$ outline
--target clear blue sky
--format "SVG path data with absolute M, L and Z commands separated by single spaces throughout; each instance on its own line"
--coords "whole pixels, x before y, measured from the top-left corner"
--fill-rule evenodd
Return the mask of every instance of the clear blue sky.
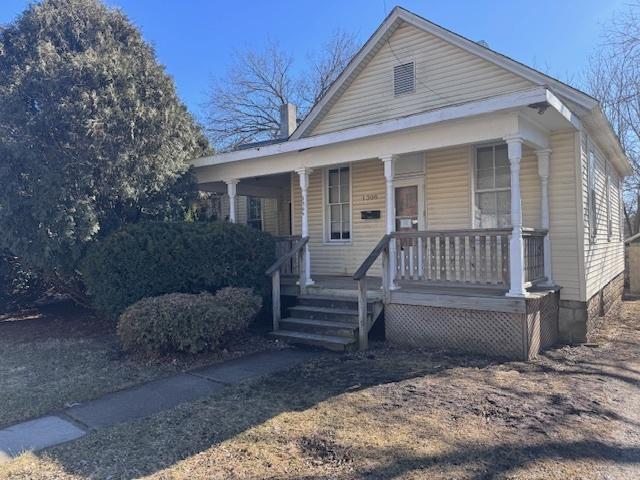
M 248 47 L 259 47 L 269 38 L 275 39 L 290 51 L 297 63 L 303 63 L 308 52 L 316 48 L 337 28 L 354 32 L 363 43 L 394 6 L 398 4 L 438 24 L 474 40 L 486 40 L 493 49 L 565 80 L 577 82 L 590 54 L 601 40 L 601 25 L 626 4 L 627 0 L 497 0 L 493 1 L 413 0 L 293 0 L 282 1 L 236 0 L 231 1 L 195 0 L 105 0 L 107 4 L 122 8 L 132 21 L 140 27 L 146 40 L 155 46 L 159 59 L 174 78 L 180 95 L 194 114 L 200 119 L 211 78 L 223 76 L 230 63 L 233 50 Z M 29 0 L 0 0 L 0 24 L 6 24 L 28 5 Z

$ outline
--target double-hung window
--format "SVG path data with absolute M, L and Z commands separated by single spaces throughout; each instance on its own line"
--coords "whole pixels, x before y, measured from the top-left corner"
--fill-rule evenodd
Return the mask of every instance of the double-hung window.
M 342 166 L 327 169 L 326 184 L 326 222 L 329 241 L 349 241 L 351 238 L 351 203 L 350 170 L 349 166 Z
M 258 230 L 262 230 L 263 226 L 262 221 L 262 203 L 260 198 L 248 197 L 247 202 L 247 224 L 252 227 Z
M 478 147 L 475 151 L 475 223 L 477 228 L 496 228 L 507 227 L 511 225 L 511 200 L 510 177 L 510 166 L 506 143 L 488 146 Z
M 594 243 L 597 237 L 598 229 L 597 202 L 596 179 L 597 158 L 594 150 L 590 148 L 588 155 L 588 215 L 590 239 Z

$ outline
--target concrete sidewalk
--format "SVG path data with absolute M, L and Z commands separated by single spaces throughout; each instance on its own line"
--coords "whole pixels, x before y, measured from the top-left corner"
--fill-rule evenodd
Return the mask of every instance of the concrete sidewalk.
M 227 386 L 254 379 L 287 369 L 319 355 L 316 351 L 291 350 L 269 351 L 255 354 L 143 384 L 129 389 L 112 393 L 95 400 L 71 407 L 59 412 L 17 424 L 0 431 L 0 464 L 7 462 L 24 451 L 35 451 L 79 438 L 91 431 L 153 415 L 184 402 L 196 400 L 220 391 Z

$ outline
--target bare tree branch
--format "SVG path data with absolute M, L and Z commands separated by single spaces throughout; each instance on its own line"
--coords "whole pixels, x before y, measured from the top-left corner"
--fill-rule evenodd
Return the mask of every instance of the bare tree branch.
M 231 149 L 241 144 L 275 138 L 279 130 L 279 108 L 286 103 L 295 103 L 298 107 L 299 117 L 304 117 L 315 103 L 322 96 L 349 61 L 357 49 L 355 38 L 340 31 L 336 31 L 320 52 L 309 55 L 306 69 L 297 74 L 293 68 L 293 58 L 271 40 L 263 52 L 248 50 L 236 52 L 233 65 L 226 76 L 213 84 L 207 105 L 207 130 L 218 152 Z
M 586 76 L 586 86 L 590 93 L 601 102 L 602 107 L 633 166 L 634 174 L 625 180 L 624 191 L 624 209 L 625 221 L 629 234 L 636 234 L 640 229 L 640 16 L 640 3 L 634 2 L 614 17 L 605 28 L 603 43 L 598 51 L 592 56 Z

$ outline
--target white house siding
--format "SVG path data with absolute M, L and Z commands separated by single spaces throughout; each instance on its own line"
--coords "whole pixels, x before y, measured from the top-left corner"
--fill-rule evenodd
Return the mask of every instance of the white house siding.
M 433 109 L 529 88 L 533 86 L 531 82 L 446 42 L 431 34 L 404 23 L 396 30 L 338 99 L 310 134 L 314 135 L 341 130 L 347 128 L 405 116 Z M 393 84 L 393 66 L 415 61 L 415 92 L 394 97 Z
M 583 135 L 581 145 L 582 187 L 582 196 L 584 223 L 584 253 L 586 284 L 586 294 L 582 300 L 588 300 L 624 270 L 624 247 L 621 234 L 619 182 L 620 177 L 610 162 L 609 164 L 612 174 L 610 197 L 612 221 L 612 236 L 608 237 L 606 191 L 606 165 L 608 160 L 599 148 L 592 141 L 592 137 Z M 589 219 L 589 202 L 588 155 L 587 142 L 590 150 L 593 146 L 596 156 L 595 182 L 596 192 L 596 211 L 597 235 L 591 240 L 591 227 Z

